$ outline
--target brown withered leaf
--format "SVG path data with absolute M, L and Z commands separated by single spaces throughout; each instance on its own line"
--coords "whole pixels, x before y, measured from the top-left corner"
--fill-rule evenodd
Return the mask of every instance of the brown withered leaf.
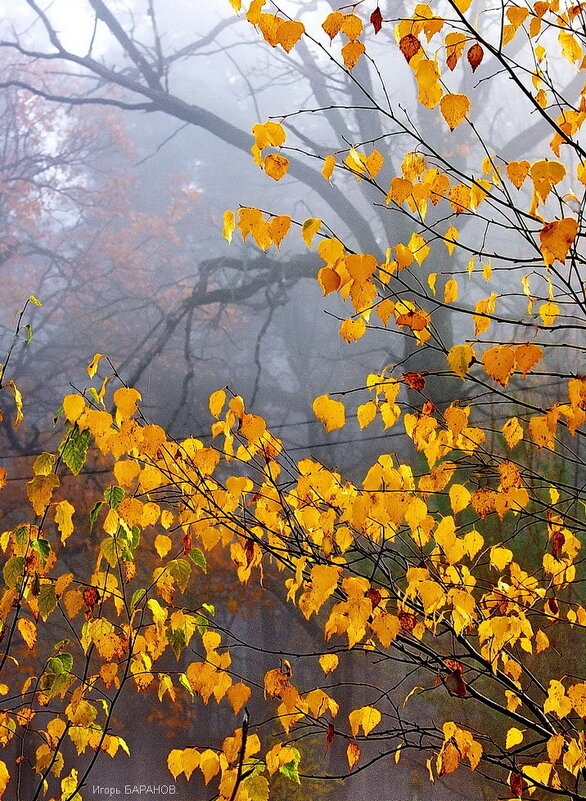
M 416 372 L 408 372 L 403 375 L 404 380 L 408 387 L 412 389 L 421 390 L 425 387 L 425 380 L 421 374 Z
M 519 773 L 512 773 L 510 777 L 510 781 L 509 783 L 512 794 L 518 798 L 521 798 L 522 794 L 524 781 L 522 775 Z

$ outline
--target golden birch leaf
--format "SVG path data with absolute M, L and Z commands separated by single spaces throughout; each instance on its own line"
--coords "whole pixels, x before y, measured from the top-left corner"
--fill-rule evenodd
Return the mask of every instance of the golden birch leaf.
M 137 410 L 137 402 L 141 399 L 141 395 L 136 389 L 132 388 L 121 387 L 116 390 L 113 395 L 113 400 L 116 407 L 116 421 L 118 425 L 122 422 L 131 418 Z
M 475 353 L 474 349 L 471 345 L 465 344 L 463 345 L 457 345 L 451 348 L 447 355 L 447 360 L 450 367 L 455 374 L 464 380 L 469 367 L 475 358 Z
M 470 502 L 471 494 L 467 488 L 460 484 L 453 484 L 449 490 L 449 497 L 452 510 L 454 514 L 455 514 L 467 508 Z
M 543 257 L 546 266 L 551 266 L 556 260 L 564 263 L 570 248 L 575 240 L 578 230 L 578 222 L 574 217 L 565 218 L 546 224 L 540 232 L 540 247 Z
M 327 675 L 331 674 L 338 666 L 339 662 L 339 657 L 335 654 L 322 654 L 319 658 L 319 663 L 321 668 L 323 672 Z
M 17 626 L 18 630 L 29 649 L 33 648 L 36 642 L 37 636 L 37 628 L 34 622 L 28 619 L 22 617 L 18 619 Z
M 72 521 L 72 517 L 75 510 L 72 504 L 66 500 L 62 500 L 55 505 L 55 522 L 61 534 L 61 541 L 65 542 L 68 537 L 74 532 L 74 526 Z
M 321 227 L 322 220 L 317 218 L 308 218 L 303 223 L 301 232 L 302 238 L 309 250 L 312 246 L 313 239 Z
M 341 337 L 348 343 L 354 342 L 361 338 L 366 331 L 366 321 L 361 317 L 357 317 L 359 318 L 346 320 L 341 323 L 339 331 Z
M 340 29 L 350 41 L 355 41 L 361 35 L 363 28 L 363 24 L 361 19 L 356 14 L 344 14 Z
M 357 409 L 357 418 L 361 430 L 368 426 L 375 419 L 377 407 L 374 401 L 369 401 L 364 404 L 359 405 Z
M 543 358 L 543 351 L 541 347 L 532 343 L 525 343 L 517 347 L 515 351 L 515 367 L 521 372 L 525 378 L 530 370 Z
M 485 351 L 483 358 L 483 365 L 485 372 L 502 386 L 506 387 L 513 372 L 515 367 L 515 351 L 512 346 L 496 346 Z
M 286 157 L 279 154 L 269 154 L 264 161 L 264 172 L 276 181 L 281 180 L 287 172 L 289 165 L 289 161 Z
M 560 312 L 558 305 L 551 301 L 548 301 L 540 306 L 538 311 L 544 326 L 550 326 L 554 324 Z
M 456 301 L 458 297 L 458 283 L 456 279 L 451 279 L 446 282 L 444 289 L 444 303 L 451 303 Z
M 5 763 L 5 762 L 0 760 L 0 799 L 2 799 L 7 786 L 10 779 L 10 775 Z
M 70 423 L 75 423 L 85 409 L 85 399 L 79 394 L 69 394 L 64 397 L 63 402 L 63 409 L 65 417 Z
M 223 390 L 217 390 L 210 395 L 209 400 L 209 411 L 213 417 L 218 418 L 224 406 L 226 399 L 226 392 Z
M 359 729 L 362 727 L 365 737 L 380 723 L 382 717 L 380 712 L 375 708 L 371 706 L 367 706 L 354 710 L 348 715 L 352 733 L 354 737 L 358 734 Z
M 348 41 L 342 48 L 341 53 L 345 66 L 351 71 L 356 65 L 361 56 L 363 55 L 366 49 L 364 43 L 357 41 Z
M 156 551 L 160 558 L 164 558 L 168 554 L 171 549 L 172 545 L 172 540 L 168 535 L 158 534 L 155 538 L 154 542 L 154 546 Z
M 322 24 L 322 28 L 332 40 L 340 31 L 345 16 L 340 11 L 335 11 L 328 15 Z
M 235 216 L 234 212 L 230 210 L 226 210 L 223 215 L 223 227 L 222 234 L 225 239 L 230 243 L 231 243 L 233 237 L 233 233 L 235 229 Z
M 327 432 L 337 430 L 345 425 L 345 409 L 342 402 L 331 399 L 329 395 L 325 394 L 317 397 L 313 402 L 312 407 L 315 415 L 324 425 Z
M 269 233 L 274 243 L 278 250 L 282 241 L 288 232 L 291 224 L 291 217 L 287 215 L 280 215 L 272 218 L 268 224 Z
M 519 744 L 523 741 L 524 737 L 523 731 L 515 727 L 513 727 L 508 730 L 506 738 L 506 745 L 507 751 Z
M 173 749 L 169 754 L 167 760 L 167 765 L 169 770 L 175 780 L 183 771 L 183 751 L 179 749 Z
M 336 164 L 334 155 L 329 155 L 325 157 L 322 172 L 323 177 L 328 181 L 330 181 Z
M 513 448 L 517 444 L 523 439 L 523 430 L 517 417 L 513 417 L 506 421 L 501 430 L 509 448 Z
M 13 380 L 8 380 L 7 385 L 13 396 L 16 409 L 15 419 L 13 425 L 15 428 L 19 426 L 24 418 L 23 411 L 23 401 L 22 394 Z
M 347 759 L 350 772 L 360 759 L 361 751 L 359 746 L 355 743 L 350 743 L 347 748 Z
M 507 164 L 506 169 L 507 175 L 512 184 L 518 189 L 521 187 L 528 175 L 530 167 L 530 163 L 526 160 L 520 161 L 512 161 Z
M 278 26 L 277 33 L 277 41 L 288 54 L 297 42 L 305 32 L 305 28 L 302 22 L 294 20 L 285 20 Z
M 440 110 L 451 132 L 464 120 L 470 109 L 470 101 L 467 95 L 463 94 L 445 94 L 440 101 Z
M 90 379 L 93 378 L 97 371 L 101 358 L 103 358 L 105 354 L 99 353 L 95 353 L 92 359 L 86 368 L 87 373 Z
M 229 688 L 226 694 L 235 715 L 238 715 L 243 706 L 247 703 L 251 696 L 251 690 L 247 685 L 242 682 L 237 682 Z

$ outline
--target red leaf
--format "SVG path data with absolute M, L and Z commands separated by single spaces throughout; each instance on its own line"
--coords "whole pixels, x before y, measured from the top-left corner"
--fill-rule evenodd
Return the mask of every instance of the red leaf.
M 470 47 L 467 53 L 467 58 L 473 72 L 475 71 L 482 61 L 484 56 L 484 51 L 480 44 L 476 43 Z
M 379 7 L 377 7 L 370 16 L 370 21 L 374 28 L 376 34 L 382 29 L 383 18 Z
M 418 390 L 422 390 L 425 386 L 425 381 L 422 375 L 416 372 L 408 372 L 403 375 L 404 380 L 408 387 Z
M 519 773 L 512 773 L 510 779 L 510 787 L 512 794 L 516 796 L 517 798 L 521 798 L 522 794 L 524 781 L 522 775 Z
M 328 751 L 334 739 L 335 730 L 334 725 L 330 723 L 327 728 L 326 745 L 326 752 Z
M 408 34 L 402 37 L 399 43 L 399 47 L 408 63 L 414 55 L 421 49 L 421 45 L 418 39 L 412 34 Z

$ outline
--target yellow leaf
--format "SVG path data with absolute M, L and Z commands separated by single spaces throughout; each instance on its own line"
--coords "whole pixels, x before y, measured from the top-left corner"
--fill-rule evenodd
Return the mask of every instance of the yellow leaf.
M 464 120 L 470 109 L 470 101 L 466 94 L 445 94 L 440 101 L 440 110 L 451 131 L 452 131 Z
M 51 474 L 55 465 L 57 458 L 54 454 L 43 452 L 36 459 L 33 465 L 33 471 L 35 475 L 40 475 L 45 476 Z
M 527 373 L 543 358 L 543 352 L 541 347 L 532 343 L 525 343 L 517 347 L 515 351 L 515 367 L 526 377 Z
M 65 396 L 63 400 L 63 408 L 64 414 L 67 420 L 72 423 L 75 423 L 85 409 L 85 399 L 79 394 L 71 394 Z
M 457 345 L 451 348 L 447 355 L 447 360 L 450 367 L 455 374 L 464 380 L 469 367 L 475 358 L 475 353 L 474 348 L 470 345 L 465 344 L 463 345 Z
M 323 177 L 328 181 L 330 181 L 336 164 L 334 155 L 329 155 L 325 157 L 322 172 Z
M 60 482 L 58 477 L 54 474 L 50 474 L 46 476 L 35 476 L 31 481 L 27 482 L 27 495 L 36 514 L 42 515 L 50 503 L 54 489 L 59 486 Z
M 363 28 L 363 24 L 360 18 L 354 14 L 344 14 L 340 29 L 347 37 L 350 41 L 354 41 L 361 35 Z
M 361 754 L 361 750 L 359 746 L 355 743 L 350 743 L 347 747 L 347 759 L 350 772 L 359 760 Z
M 322 27 L 331 40 L 337 35 L 341 28 L 345 16 L 339 11 L 334 12 L 330 13 L 322 24 Z
M 506 746 L 507 750 L 509 750 L 523 741 L 524 737 L 523 731 L 517 728 L 513 727 L 508 730 L 506 738 Z
M 455 279 L 451 279 L 446 282 L 444 289 L 444 303 L 451 303 L 456 301 L 458 297 L 458 284 Z
M 272 218 L 268 224 L 269 234 L 278 250 L 282 241 L 289 229 L 291 224 L 291 218 L 287 215 L 280 215 Z
M 7 384 L 13 396 L 16 409 L 15 419 L 13 424 L 15 428 L 19 426 L 24 418 L 23 411 L 23 399 L 20 391 L 13 380 L 9 380 Z M 0 378 L 2 374 L 0 367 Z
M 560 312 L 559 307 L 553 301 L 548 301 L 540 306 L 538 311 L 544 325 L 546 326 L 550 326 L 554 324 Z
M 529 172 L 530 164 L 526 159 L 521 161 L 512 161 L 508 163 L 506 169 L 509 179 L 514 186 L 518 189 L 522 186 Z
M 175 780 L 183 771 L 183 751 L 178 749 L 173 749 L 169 754 L 167 760 L 167 765 L 169 770 Z
M 515 351 L 512 346 L 496 346 L 485 351 L 483 358 L 483 366 L 486 373 L 498 382 L 501 386 L 506 387 L 513 372 L 515 367 Z
M 233 211 L 228 210 L 223 213 L 223 228 L 222 233 L 225 239 L 230 243 L 231 243 L 235 226 L 235 215 Z
M 267 175 L 268 175 L 276 181 L 279 181 L 286 173 L 289 167 L 289 161 L 286 157 L 279 154 L 268 154 L 264 161 L 264 169 Z
M 361 338 L 366 331 L 366 321 L 361 317 L 346 320 L 341 323 L 339 331 L 341 337 L 348 343 L 354 342 Z
M 303 223 L 301 232 L 303 240 L 309 249 L 311 249 L 313 240 L 314 237 L 319 230 L 322 222 L 321 219 L 313 218 L 308 218 Z
M 377 407 L 373 401 L 369 401 L 366 403 L 358 406 L 357 411 L 357 417 L 360 428 L 362 429 L 366 427 L 375 419 Z
M 137 402 L 141 399 L 141 395 L 136 389 L 132 388 L 121 387 L 116 390 L 113 395 L 113 400 L 116 407 L 116 421 L 118 425 L 122 422 L 131 418 L 137 410 Z
M 350 41 L 342 47 L 341 53 L 345 66 L 351 71 L 356 65 L 358 61 L 365 51 L 366 49 L 364 43 L 357 41 Z
M 501 430 L 509 448 L 513 448 L 519 442 L 523 439 L 523 430 L 517 417 L 513 417 L 506 421 Z
M 0 760 L 0 799 L 2 799 L 10 778 L 10 775 L 5 763 Z
M 277 30 L 277 41 L 288 54 L 291 50 L 300 38 L 305 32 L 305 28 L 302 22 L 294 20 L 286 20 L 281 22 Z
M 95 353 L 92 359 L 86 368 L 87 373 L 90 378 L 93 378 L 97 371 L 99 364 L 100 359 L 105 355 L 101 353 Z
M 569 31 L 562 31 L 558 35 L 558 39 L 560 44 L 563 56 L 572 64 L 582 59 L 583 55 L 582 47 L 574 34 Z
M 226 694 L 235 715 L 238 715 L 243 706 L 247 703 L 251 696 L 251 690 L 247 685 L 241 682 L 237 682 L 228 689 Z
M 319 658 L 319 663 L 321 668 L 326 675 L 331 674 L 337 667 L 339 663 L 339 657 L 335 654 L 322 654 Z
M 18 619 L 17 627 L 27 646 L 31 649 L 34 647 L 37 637 L 37 626 L 30 620 L 22 617 Z
M 75 510 L 72 504 L 66 500 L 62 500 L 55 505 L 55 522 L 61 534 L 61 541 L 65 542 L 68 537 L 74 532 L 74 526 L 72 520 L 72 516 Z
M 449 497 L 452 510 L 455 514 L 467 508 L 470 502 L 471 494 L 467 488 L 460 484 L 453 484 L 449 490 Z
M 160 558 L 164 558 L 168 554 L 171 549 L 172 545 L 172 540 L 168 535 L 158 534 L 155 538 L 154 542 L 154 546 L 156 551 Z
M 491 566 L 495 567 L 498 571 L 502 571 L 512 560 L 513 554 L 510 549 L 500 546 L 492 546 L 490 553 L 490 560 Z
M 223 390 L 217 390 L 210 395 L 209 400 L 209 408 L 210 412 L 213 417 L 218 418 L 224 406 L 226 399 L 226 392 Z
M 366 737 L 381 721 L 381 713 L 375 708 L 370 706 L 366 706 L 352 711 L 349 715 L 349 720 L 353 738 L 357 735 L 361 726 Z
M 317 397 L 313 402 L 312 407 L 315 415 L 324 425 L 327 432 L 337 430 L 345 425 L 345 411 L 344 406 L 341 402 L 331 399 L 328 394 Z
M 552 265 L 556 260 L 564 263 L 570 248 L 575 240 L 578 230 L 578 223 L 576 219 L 571 217 L 561 219 L 547 224 L 540 230 L 540 247 L 546 267 Z

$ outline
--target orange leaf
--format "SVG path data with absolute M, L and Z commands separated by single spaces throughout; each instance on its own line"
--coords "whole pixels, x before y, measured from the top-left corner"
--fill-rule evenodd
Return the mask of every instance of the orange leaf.
M 317 396 L 313 402 L 312 407 L 315 415 L 324 425 L 327 432 L 337 430 L 345 425 L 345 411 L 344 406 L 341 402 L 331 399 L 327 393 L 326 395 Z
M 563 219 L 546 224 L 540 232 L 540 247 L 546 266 L 550 266 L 557 260 L 564 263 L 570 248 L 575 240 L 578 230 L 578 224 L 576 218 L 561 218 Z
M 466 94 L 445 94 L 440 101 L 440 110 L 451 131 L 452 131 L 464 120 L 470 109 L 470 101 Z
M 506 387 L 513 372 L 515 367 L 515 350 L 510 346 L 497 346 L 487 350 L 484 354 L 483 361 L 484 370 L 487 374 L 498 382 L 501 386 Z

